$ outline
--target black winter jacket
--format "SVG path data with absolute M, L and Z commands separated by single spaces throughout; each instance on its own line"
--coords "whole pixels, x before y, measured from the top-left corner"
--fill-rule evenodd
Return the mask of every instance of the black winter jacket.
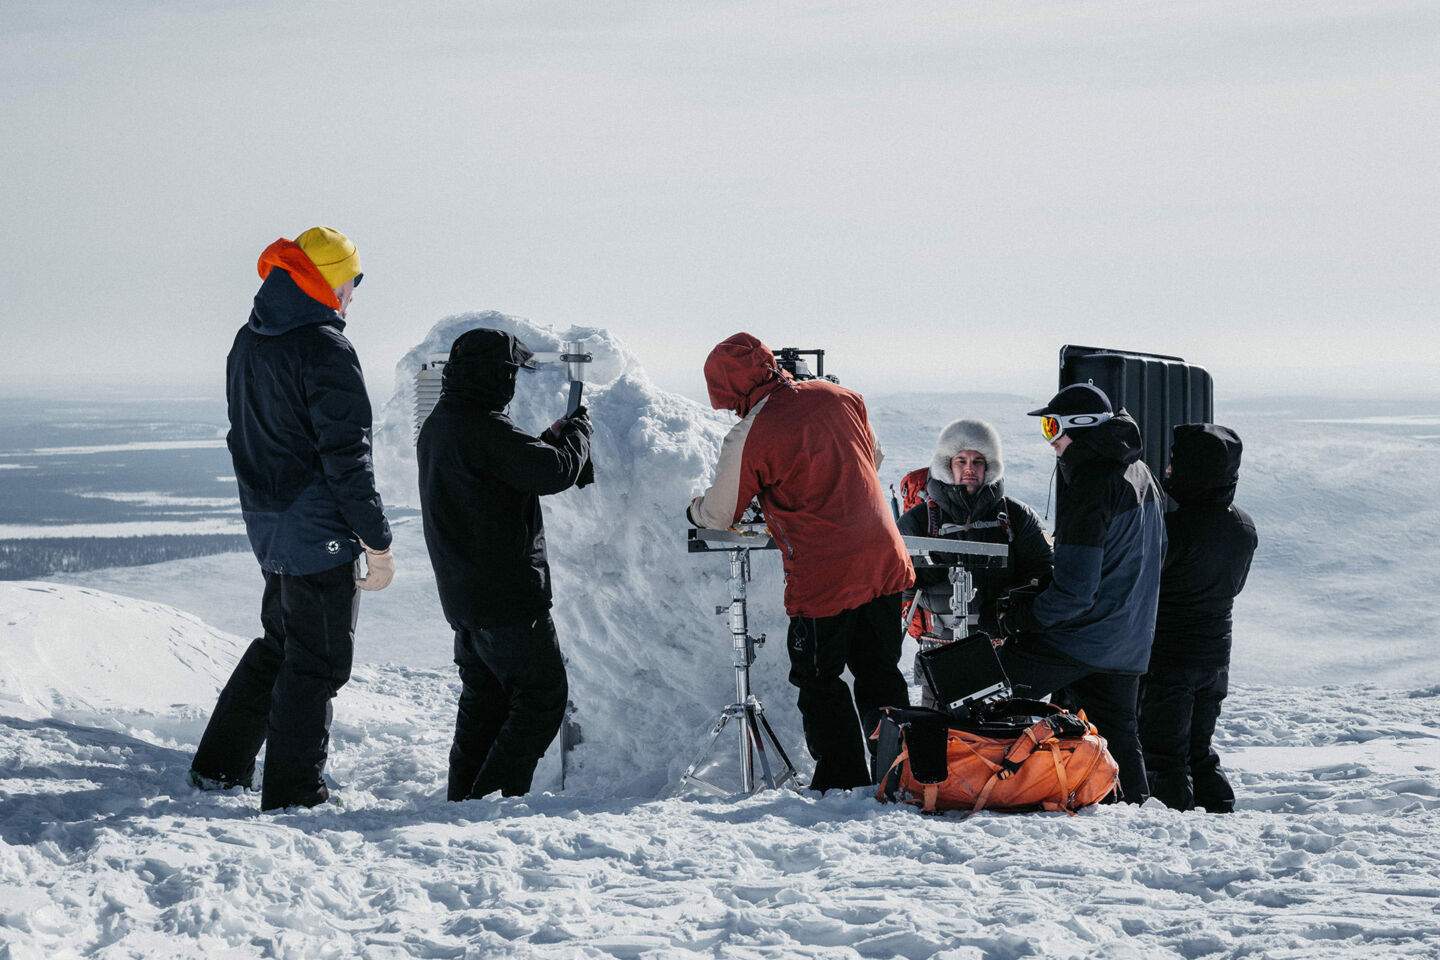
M 548 430 L 540 439 L 521 432 L 503 412 L 513 396 L 518 369 L 532 354 L 514 335 L 493 330 L 473 330 L 456 339 L 445 369 L 442 396 L 420 431 L 417 450 L 424 533 L 446 619 L 456 630 L 531 623 L 550 610 L 552 594 L 539 496 L 559 492 L 589 479 L 589 440 L 578 427 L 567 423 L 557 435 Z
M 1180 664 L 1213 667 L 1228 665 L 1231 649 L 1233 600 L 1245 585 L 1258 539 L 1252 517 L 1232 503 L 1238 479 L 1242 443 L 1230 429 L 1212 424 L 1188 424 L 1175 427 L 1171 469 L 1163 485 L 1179 506 L 1165 517 L 1169 541 L 1162 575 L 1151 665 Z
M 1073 440 L 1058 462 L 1067 483 L 1058 497 L 1053 580 L 1035 600 L 1032 614 L 1047 642 L 1082 663 L 1111 672 L 1142 674 L 1148 664 L 1153 637 L 1165 538 L 1163 494 L 1141 456 L 1141 438 L 1137 423 L 1122 408 L 1114 418 L 1095 427 L 1072 431 Z
M 271 268 L 256 297 L 248 323 L 238 331 L 227 360 L 228 446 L 232 456 L 248 536 L 261 568 L 274 573 L 297 575 L 316 573 L 353 561 L 360 551 L 359 539 L 378 551 L 391 545 L 391 533 L 374 480 L 371 453 L 372 412 L 357 355 L 343 333 L 344 323 L 336 310 L 317 302 L 300 289 L 285 269 Z
M 988 543 L 1009 543 L 1011 548 L 1006 567 L 972 570 L 981 629 L 995 637 L 1000 635 L 996 617 L 996 600 L 1012 587 L 1048 579 L 1053 565 L 1053 548 L 1038 515 L 1032 508 L 1003 494 L 1003 480 L 982 485 L 972 497 L 962 486 L 945 483 L 932 476 L 926 485 L 930 502 L 921 502 L 901 516 L 897 525 L 903 536 L 933 536 Z M 916 566 L 916 588 L 921 592 L 921 609 L 948 614 L 951 586 L 945 569 Z M 904 593 L 907 602 L 916 591 L 912 590 Z M 932 502 L 935 522 L 932 530 Z M 944 562 L 943 554 L 934 559 Z

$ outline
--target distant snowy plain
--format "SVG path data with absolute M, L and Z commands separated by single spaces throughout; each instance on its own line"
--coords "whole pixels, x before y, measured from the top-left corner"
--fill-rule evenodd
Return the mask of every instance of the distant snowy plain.
M 1345 409 L 1273 402 L 1216 413 L 1240 431 L 1248 447 L 1239 500 L 1256 516 L 1262 540 L 1251 584 L 1239 601 L 1233 689 L 1218 741 L 1236 781 L 1240 811 L 1228 817 L 1117 805 L 1064 815 L 927 816 L 856 793 L 818 798 L 782 791 L 736 800 L 671 795 L 731 691 L 723 557 L 686 554 L 681 509 L 705 481 L 729 418 L 655 388 L 620 343 L 603 330 L 556 330 L 494 313 L 445 319 L 404 359 L 377 428 L 377 460 L 388 504 L 415 504 L 408 374 L 473 325 L 510 328 L 537 350 L 582 337 L 596 357 L 589 379 L 599 483 L 546 500 L 546 520 L 557 593 L 556 617 L 582 733 L 561 789 L 558 756 L 545 758 L 534 797 L 449 804 L 442 797 L 456 682 L 418 521 L 396 524 L 400 573 L 391 589 L 362 600 L 355 676 L 336 699 L 331 770 L 341 805 L 260 816 L 254 795 L 194 793 L 184 775 L 216 693 L 255 627 L 260 580 L 251 557 L 235 554 L 66 576 L 63 583 L 0 583 L 0 957 L 1109 957 L 1434 957 L 1440 954 L 1440 665 L 1434 574 L 1440 555 L 1440 509 L 1425 495 L 1440 467 L 1440 444 L 1413 408 L 1358 423 Z M 1036 398 L 938 394 L 870 398 L 871 415 L 886 446 L 885 483 L 926 462 L 938 429 L 955 416 L 987 416 L 1006 438 L 1007 491 L 1043 511 L 1053 457 L 1022 414 Z M 779 565 L 764 553 L 756 557 L 751 626 L 777 641 L 761 651 L 754 682 L 782 742 L 808 768 L 785 670 Z M 511 414 L 537 432 L 563 404 L 563 375 L 545 368 L 523 382 Z

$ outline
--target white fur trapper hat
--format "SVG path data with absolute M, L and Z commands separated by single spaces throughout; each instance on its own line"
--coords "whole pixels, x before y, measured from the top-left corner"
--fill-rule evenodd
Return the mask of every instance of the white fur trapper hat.
M 986 485 L 1000 481 L 1004 474 L 1001 440 L 997 431 L 986 421 L 975 419 L 958 419 L 946 426 L 939 435 L 934 456 L 930 465 L 930 476 L 944 483 L 954 485 L 950 462 L 954 455 L 962 450 L 974 450 L 982 454 L 987 462 L 985 477 Z

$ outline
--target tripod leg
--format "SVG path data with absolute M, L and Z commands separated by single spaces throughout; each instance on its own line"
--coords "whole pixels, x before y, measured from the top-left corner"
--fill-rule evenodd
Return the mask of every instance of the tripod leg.
M 763 713 L 759 713 L 758 718 L 759 722 L 768 736 L 784 766 L 787 775 L 781 778 L 782 783 L 787 779 L 794 779 L 799 782 L 798 774 L 793 764 L 788 757 L 774 732 Z
M 682 777 L 680 782 L 682 786 L 691 781 L 723 795 L 725 791 L 705 781 L 693 776 L 695 772 L 708 757 L 723 734 L 725 727 L 731 717 L 731 713 L 728 709 L 723 712 L 712 731 L 712 735 L 704 748 Z
M 759 757 L 766 786 L 770 789 L 776 789 L 776 782 L 771 770 L 757 718 L 756 713 L 753 709 L 747 709 L 745 717 L 746 725 L 750 738 Z

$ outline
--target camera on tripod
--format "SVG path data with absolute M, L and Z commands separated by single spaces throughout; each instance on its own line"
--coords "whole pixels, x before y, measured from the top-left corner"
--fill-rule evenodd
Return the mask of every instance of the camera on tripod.
M 834 383 L 838 383 L 838 377 L 824 374 L 824 361 L 825 349 L 803 349 L 791 347 L 786 347 L 772 351 L 780 368 L 785 370 L 798 380 L 822 379 Z M 804 357 L 813 357 L 815 361 L 815 368 L 813 372 Z

